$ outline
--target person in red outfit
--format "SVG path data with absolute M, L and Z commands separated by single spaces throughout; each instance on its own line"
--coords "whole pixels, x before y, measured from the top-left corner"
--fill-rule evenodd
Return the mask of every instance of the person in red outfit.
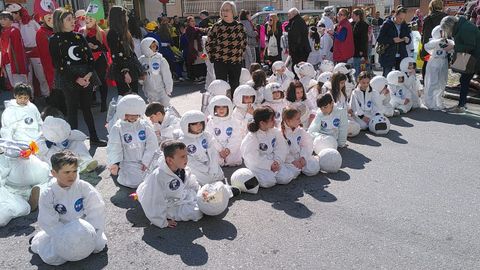
M 36 40 L 39 56 L 50 91 L 52 90 L 54 78 L 54 70 L 51 57 L 49 50 L 48 44 L 48 40 L 53 34 L 53 13 L 55 9 L 58 5 L 54 2 L 50 2 L 52 3 L 51 8 L 50 6 L 44 7 L 41 4 L 37 5 L 37 2 L 42 2 L 38 0 L 35 3 L 35 13 L 43 23 L 39 30 L 37 31 L 36 36 Z

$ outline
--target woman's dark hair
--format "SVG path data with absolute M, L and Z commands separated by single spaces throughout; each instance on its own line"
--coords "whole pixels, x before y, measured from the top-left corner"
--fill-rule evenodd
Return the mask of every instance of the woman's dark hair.
M 56 33 L 63 32 L 63 21 L 66 17 L 70 15 L 74 18 L 74 14 L 70 11 L 69 11 L 64 8 L 58 8 L 54 11 L 53 16 L 53 32 Z
M 134 13 L 130 13 L 129 15 L 128 26 L 129 31 L 132 37 L 137 39 L 142 40 L 143 38 L 143 37 L 140 26 L 140 21 L 136 16 L 135 18 Z
M 247 16 L 250 14 L 250 11 L 242 9 L 240 12 L 239 19 L 242 20 L 248 20 Z
M 324 107 L 333 102 L 333 98 L 331 94 L 330 93 L 326 93 L 318 96 L 316 102 L 318 108 Z
M 316 27 L 313 26 L 309 29 L 313 32 L 310 35 L 310 36 L 314 41 L 314 45 L 316 50 L 320 49 L 320 36 Z
M 191 126 L 199 122 L 191 122 L 193 123 L 189 123 L 188 126 L 188 132 L 191 133 Z M 201 121 L 200 123 L 202 123 L 202 132 L 205 131 L 205 121 Z
M 287 107 L 283 110 L 282 114 L 282 118 L 281 127 L 282 133 L 284 136 L 286 140 L 285 131 L 286 125 L 285 121 L 293 119 L 295 116 L 301 113 L 298 109 L 291 107 Z
M 302 83 L 298 81 L 292 81 L 289 85 L 286 91 L 286 100 L 290 102 L 296 102 L 296 89 L 298 88 L 302 88 L 303 94 L 302 101 L 306 100 L 306 95 L 305 90 Z
M 253 72 L 257 70 L 262 69 L 262 66 L 258 63 L 251 63 L 251 64 L 249 68 L 250 73 L 253 74 Z
M 257 132 L 260 128 L 260 122 L 266 122 L 275 118 L 275 114 L 274 110 L 271 107 L 267 106 L 263 106 L 254 110 L 253 115 L 253 122 L 250 122 L 247 127 L 250 132 Z
M 345 87 L 344 87 L 340 89 L 340 82 L 343 81 L 347 81 L 347 77 L 345 74 L 338 72 L 337 72 L 333 74 L 331 78 L 331 90 L 332 96 L 335 102 L 337 102 L 340 97 L 341 92 L 345 97 L 347 97 Z
M 127 18 L 127 10 L 120 6 L 112 6 L 109 13 L 108 20 L 109 25 L 110 29 L 109 31 L 115 31 L 119 36 L 122 43 L 123 50 L 123 54 L 128 57 L 133 51 L 134 46 L 132 36 L 128 29 Z
M 356 15 L 357 16 L 359 16 L 360 21 L 364 21 L 365 19 L 365 13 L 363 9 L 357 8 L 358 9 L 354 9 L 352 13 Z
M 261 69 L 254 71 L 252 74 L 252 79 L 254 83 L 253 89 L 257 90 L 261 87 L 264 87 L 267 83 L 267 78 L 266 74 L 263 69 Z
M 159 26 L 157 32 L 162 42 L 170 41 L 172 40 L 168 24 L 161 23 L 163 24 L 159 24 Z

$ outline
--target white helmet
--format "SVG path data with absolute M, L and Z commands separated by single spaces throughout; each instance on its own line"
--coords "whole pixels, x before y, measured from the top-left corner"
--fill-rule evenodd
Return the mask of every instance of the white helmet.
M 432 39 L 441 39 L 442 37 L 442 30 L 440 25 L 439 25 L 435 27 L 434 27 L 432 31 Z
M 333 74 L 333 73 L 329 71 L 327 71 L 322 73 L 317 77 L 317 81 L 325 84 L 328 80 L 329 82 L 331 78 Z
M 319 68 L 321 73 L 328 72 L 333 72 L 335 66 L 333 62 L 329 60 L 323 60 L 321 63 Z
M 239 80 L 239 84 L 242 85 L 246 83 L 247 82 L 252 79 L 252 77 L 249 70 L 245 68 L 243 68 L 242 67 L 241 72 Z
M 314 152 L 318 155 L 322 150 L 331 148 L 332 149 L 337 149 L 338 145 L 338 143 L 336 139 L 332 136 L 328 135 L 321 135 L 316 137 L 313 143 L 314 148 Z
M 62 226 L 53 237 L 53 242 L 54 251 L 58 256 L 67 261 L 79 261 L 89 256 L 94 251 L 96 244 L 96 237 L 97 239 L 95 228 L 88 222 L 83 219 L 78 218 Z M 66 211 L 65 205 L 58 204 L 54 207 L 57 212 Z M 77 207 L 77 202 L 83 199 L 79 199 L 75 204 L 75 210 Z M 81 206 L 83 207 L 83 202 L 81 202 Z
M 285 67 L 285 63 L 282 61 L 275 61 L 272 65 L 272 71 L 274 74 L 283 67 Z
M 388 133 L 390 129 L 390 122 L 388 118 L 381 114 L 378 114 L 369 120 L 369 130 L 373 133 L 380 135 L 383 135 Z
M 233 97 L 233 103 L 234 103 L 236 107 L 242 108 L 246 108 L 248 106 L 245 104 L 243 104 L 243 96 L 253 96 L 255 101 L 257 97 L 257 93 L 255 90 L 255 89 L 248 85 L 239 85 L 235 90 Z
M 64 120 L 60 118 L 56 118 L 48 115 L 45 119 L 41 128 L 45 139 L 56 144 L 60 144 L 68 139 L 71 133 L 71 126 Z
M 406 57 L 401 61 L 400 66 L 400 70 L 403 72 L 408 72 L 410 64 L 413 64 L 415 70 L 416 68 L 416 61 L 411 57 Z
M 233 103 L 228 97 L 220 95 L 212 98 L 208 106 L 208 111 L 211 116 L 216 118 L 225 119 L 225 120 L 230 119 L 230 117 L 233 111 Z M 223 117 L 217 117 L 215 114 L 215 106 L 227 106 L 228 108 L 228 112 L 227 116 Z
M 145 102 L 139 95 L 133 94 L 129 94 L 124 96 L 118 101 L 118 102 L 116 107 L 118 115 L 119 118 L 123 120 L 125 116 L 125 114 L 137 115 L 141 115 L 145 114 L 146 107 L 146 103 Z
M 257 193 L 259 189 L 259 183 L 252 171 L 247 168 L 240 168 L 233 173 L 230 179 L 231 181 L 232 186 L 237 187 L 242 192 L 250 193 L 253 194 L 257 194 Z
M 274 102 L 273 96 L 273 92 L 281 92 L 284 94 L 283 89 L 282 91 L 281 86 L 279 83 L 273 82 L 274 83 L 269 83 L 265 86 L 264 95 L 264 99 L 269 102 Z
M 370 84 L 370 85 L 374 91 L 376 91 L 380 93 L 388 84 L 388 82 L 386 78 L 382 76 L 378 75 L 371 79 Z
M 182 117 L 180 121 L 180 126 L 184 136 L 194 137 L 198 137 L 202 134 L 195 134 L 189 133 L 189 127 L 188 129 L 189 124 L 194 123 L 200 122 L 204 122 L 205 125 L 206 123 L 206 117 L 201 111 L 195 110 L 190 110 L 185 113 Z
M 336 65 L 335 66 L 333 70 L 333 73 L 339 72 L 345 75 L 354 75 L 355 73 L 355 69 L 351 68 L 349 68 L 349 65 L 345 63 L 339 63 Z
M 197 203 L 200 211 L 206 215 L 215 216 L 220 214 L 224 212 L 227 208 L 230 196 L 226 187 L 223 183 L 218 181 L 212 184 L 207 184 L 203 186 L 198 190 L 197 195 Z
M 310 78 L 314 78 L 316 74 L 316 72 L 312 64 L 311 64 L 307 62 L 300 62 L 294 66 L 294 70 L 297 75 L 301 78 L 307 77 Z
M 404 73 L 400 71 L 394 70 L 395 71 L 391 71 L 387 76 L 388 85 L 389 84 L 395 86 L 402 86 L 405 80 L 405 75 Z
M 335 149 L 328 148 L 330 149 L 325 149 L 323 150 L 318 154 L 320 166 L 320 170 L 325 172 L 328 173 L 336 173 L 341 167 L 342 162 L 342 158 L 339 152 Z
M 231 87 L 230 86 L 226 81 L 217 79 L 213 81 L 212 81 L 208 87 L 207 91 L 213 96 L 222 95 L 226 96 L 227 92 Z

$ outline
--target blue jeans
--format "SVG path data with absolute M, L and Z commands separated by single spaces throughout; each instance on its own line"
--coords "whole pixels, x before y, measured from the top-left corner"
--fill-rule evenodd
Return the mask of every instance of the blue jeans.
M 353 68 L 354 68 L 356 72 L 355 73 L 355 79 L 357 79 L 359 75 L 361 67 L 361 62 L 363 57 L 353 57 Z
M 469 84 L 472 79 L 473 79 L 474 75 L 475 74 L 466 74 L 462 73 L 460 79 L 460 90 L 459 107 L 463 107 L 466 105 L 467 101 L 467 96 L 469 89 Z

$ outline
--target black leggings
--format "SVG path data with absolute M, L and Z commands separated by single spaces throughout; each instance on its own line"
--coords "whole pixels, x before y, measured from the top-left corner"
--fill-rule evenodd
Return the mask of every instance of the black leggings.
M 108 92 L 108 86 L 106 82 L 107 60 L 104 54 L 95 61 L 94 66 L 96 72 L 99 78 L 102 85 L 98 87 L 100 93 L 101 99 L 101 104 L 102 108 L 106 108 L 106 104 Z M 95 96 L 94 99 L 95 101 Z
M 85 88 L 79 87 L 67 88 L 63 89 L 64 94 L 67 108 L 67 120 L 71 127 L 71 129 L 78 129 L 78 120 L 77 111 L 79 107 L 82 111 L 84 119 L 89 131 L 90 139 L 96 140 L 98 138 L 95 127 L 94 119 L 91 110 L 91 99 L 93 90 L 91 86 Z
M 233 99 L 233 95 L 235 90 L 239 85 L 239 81 L 242 67 L 242 63 L 238 63 L 234 64 L 221 62 L 214 62 L 214 67 L 216 78 L 217 79 L 223 80 L 228 82 L 231 88 L 231 96 Z

